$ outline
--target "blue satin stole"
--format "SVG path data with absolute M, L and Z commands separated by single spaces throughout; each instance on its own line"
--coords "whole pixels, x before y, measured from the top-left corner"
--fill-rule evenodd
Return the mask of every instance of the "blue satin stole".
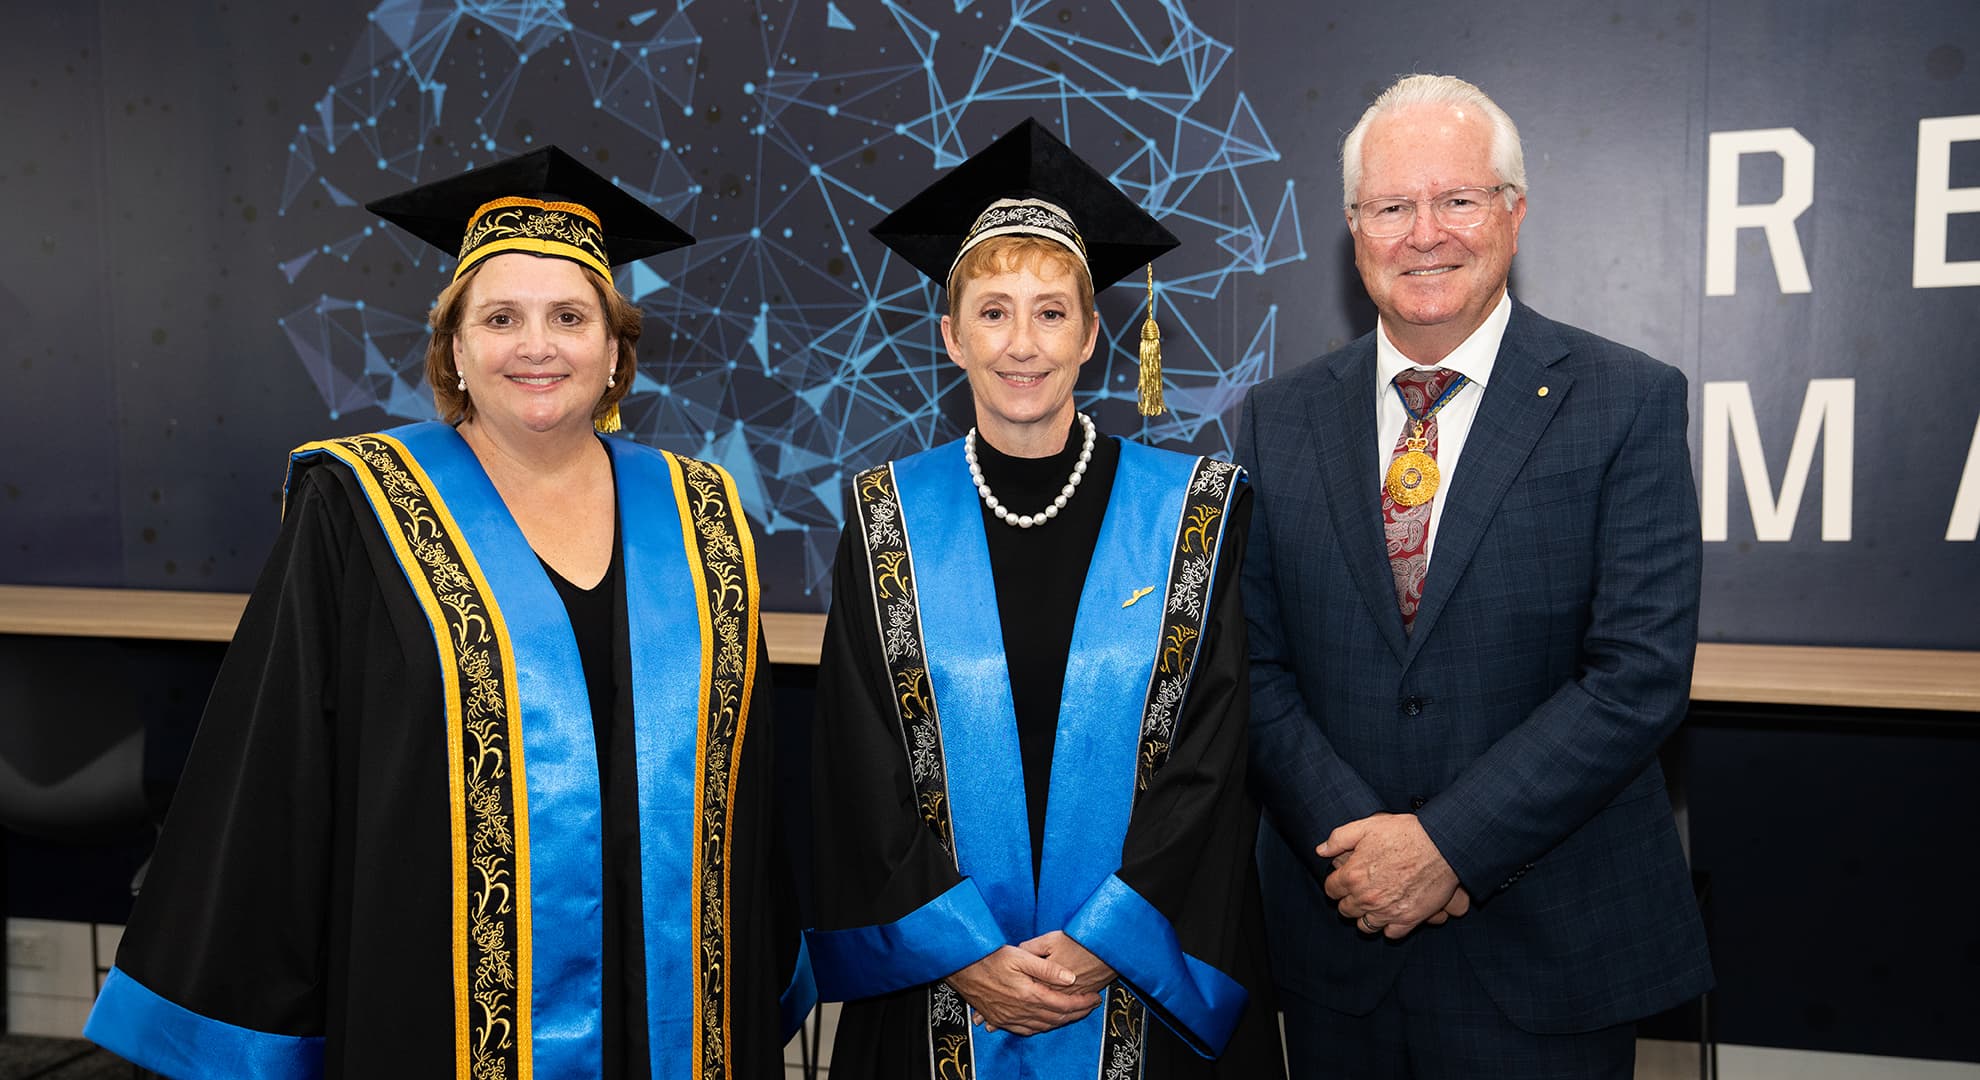
M 537 1075 L 594 1075 L 602 1071 L 602 810 L 593 721 L 577 648 L 564 606 L 525 538 L 465 442 L 447 425 L 430 422 L 390 431 L 417 457 L 467 538 L 502 610 L 515 658 L 527 791 L 530 872 L 533 1060 Z M 653 1064 L 686 1061 L 691 1053 L 694 997 L 689 936 L 700 652 L 698 604 L 668 464 L 662 454 L 623 439 L 602 439 L 614 463 L 631 653 L 641 840 L 641 875 L 650 1054 Z
M 537 1075 L 596 1075 L 602 1068 L 602 912 L 601 801 L 593 726 L 580 661 L 562 601 L 466 444 L 445 425 L 428 424 L 402 430 L 426 432 L 437 453 L 448 454 L 449 480 L 435 472 L 426 447 L 400 436 L 428 470 L 465 533 L 474 537 L 478 556 L 505 615 L 516 656 L 523 722 L 532 865 L 534 1058 Z M 691 566 L 679 469 L 665 454 L 627 439 L 602 438 L 614 465 L 628 617 L 640 836 L 640 871 L 649 1060 L 655 1076 L 675 1074 L 694 1060 L 699 944 L 691 940 L 698 889 L 690 880 L 697 852 L 699 742 L 705 652 L 701 619 L 709 604 L 700 575 Z M 800 955 L 799 971 L 783 998 L 786 1010 L 809 1009 L 809 973 Z M 462 513 L 461 498 L 473 500 L 475 526 Z M 516 615 L 518 601 L 529 616 L 527 624 Z
M 403 443 L 425 470 L 474 553 L 501 610 L 515 660 L 526 786 L 530 871 L 533 1062 L 537 1076 L 596 1075 L 602 1071 L 602 971 L 603 931 L 602 808 L 593 720 L 577 647 L 561 598 L 477 459 L 453 427 L 433 421 L 385 432 Z M 690 569 L 670 467 L 662 454 L 625 439 L 601 439 L 612 456 L 619 514 L 632 668 L 641 842 L 641 877 L 650 1054 L 656 1073 L 691 1056 L 694 1004 L 690 904 L 701 655 L 698 598 Z
M 1118 869 L 1133 802 L 1142 713 L 1161 642 L 1162 602 L 1195 459 L 1122 440 L 1119 468 L 1080 599 L 1059 712 L 1038 885 L 1034 895 L 1027 807 L 1014 708 L 1003 644 L 984 524 L 959 441 L 896 462 L 894 472 L 919 595 L 924 645 L 940 724 L 960 871 L 975 884 L 1008 944 L 1068 926 L 1087 904 L 1125 888 L 1112 873 Z M 1076 1024 L 1031 1037 L 975 1030 L 973 1048 L 980 1077 L 1090 1075 L 1100 1054 L 1104 1008 Z M 1179 962 L 1172 929 L 1162 923 L 1129 949 L 1162 950 L 1161 935 Z M 1156 594 L 1127 607 L 1123 601 L 1152 585 Z M 1109 956 L 1125 974 L 1146 964 Z

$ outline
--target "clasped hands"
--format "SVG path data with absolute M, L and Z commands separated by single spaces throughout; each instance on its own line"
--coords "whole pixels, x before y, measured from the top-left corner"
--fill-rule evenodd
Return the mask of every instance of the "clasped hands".
M 1339 826 L 1315 851 L 1333 866 L 1323 886 L 1344 917 L 1353 918 L 1362 932 L 1400 939 L 1422 925 L 1438 925 L 1469 912 L 1471 898 L 1414 815 L 1381 813 Z M 1005 946 L 950 976 L 948 980 L 974 1010 L 976 1023 L 1029 1036 L 1081 1020 L 1100 1004 L 1099 991 L 1116 977 L 1111 968 L 1062 931 L 1055 931 L 1012 946 Z
M 1415 815 L 1380 813 L 1339 826 L 1315 850 L 1321 858 L 1331 860 L 1332 868 L 1322 886 L 1343 917 L 1354 919 L 1361 932 L 1399 940 L 1423 924 L 1438 925 L 1467 913 L 1472 900 Z
M 992 1031 L 1003 1029 L 1026 1037 L 1081 1020 L 1100 1004 L 1099 990 L 1115 979 L 1114 970 L 1062 931 L 1053 931 L 1013 946 L 1005 946 L 948 977 L 948 981 L 974 1010 L 973 1021 Z

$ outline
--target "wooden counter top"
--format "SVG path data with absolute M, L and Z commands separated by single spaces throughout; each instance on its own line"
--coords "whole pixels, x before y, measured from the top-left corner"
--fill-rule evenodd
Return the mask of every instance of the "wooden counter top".
M 39 635 L 225 642 L 230 641 L 246 603 L 247 594 L 183 592 L 157 590 L 0 585 L 0 633 Z
M 1695 661 L 1692 698 L 1701 701 L 1980 712 L 1980 652 L 1700 643 Z
M 1980 712 L 1980 652 L 1703 643 L 1698 648 L 1692 695 L 1698 701 Z M 246 595 L 147 590 L 0 585 L 0 633 L 13 634 L 206 641 L 229 641 L 245 604 Z M 772 663 L 810 665 L 818 663 L 825 617 L 810 613 L 765 612 L 763 621 Z
M 8 634 L 221 642 L 230 641 L 246 603 L 247 595 L 108 588 L 82 588 L 0 585 L 0 634 Z M 772 663 L 816 665 L 821 648 L 824 616 L 804 613 L 767 612 L 762 616 Z

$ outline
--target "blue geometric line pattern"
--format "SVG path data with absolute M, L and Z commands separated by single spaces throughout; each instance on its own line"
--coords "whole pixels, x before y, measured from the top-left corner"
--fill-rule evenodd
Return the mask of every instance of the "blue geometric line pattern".
M 843 484 L 855 470 L 953 438 L 969 423 L 966 389 L 938 337 L 940 291 L 865 233 L 899 202 L 1027 115 L 1038 117 L 1185 240 L 1155 267 L 1170 413 L 1143 423 L 1132 408 L 1142 293 L 1139 274 L 1101 298 L 1103 341 L 1076 394 L 1105 428 L 1200 452 L 1224 453 L 1243 392 L 1275 370 L 1276 310 L 1232 327 L 1231 281 L 1306 258 L 1294 186 L 1273 168 L 1281 154 L 1243 93 L 1227 84 L 1232 48 L 1197 26 L 1182 0 L 1094 0 L 1077 10 L 1036 0 L 966 0 L 917 7 L 832 0 L 638 7 L 622 13 L 549 1 L 386 0 L 368 14 L 344 66 L 289 142 L 280 210 L 290 253 L 276 267 L 299 298 L 280 324 L 334 419 L 368 407 L 411 419 L 433 415 L 423 376 L 424 314 L 451 261 L 362 212 L 368 198 L 557 141 L 696 234 L 696 246 L 621 268 L 617 284 L 647 312 L 637 380 L 623 407 L 629 433 L 645 442 L 717 460 L 733 473 L 765 545 L 781 553 L 765 583 L 773 606 L 820 607 L 842 513 Z

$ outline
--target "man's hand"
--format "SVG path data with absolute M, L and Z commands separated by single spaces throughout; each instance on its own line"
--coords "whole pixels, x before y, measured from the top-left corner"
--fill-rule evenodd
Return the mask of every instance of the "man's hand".
M 1341 915 L 1354 919 L 1362 932 L 1399 939 L 1438 914 L 1464 914 L 1450 911 L 1459 888 L 1459 880 L 1413 814 L 1378 814 L 1340 826 L 1315 850 L 1320 857 L 1333 860 L 1335 868 L 1322 885 L 1329 897 L 1337 901 Z M 1462 906 L 1468 911 L 1469 897 Z
M 1471 904 L 1468 892 L 1461 885 L 1455 892 L 1451 900 L 1442 910 L 1425 920 L 1425 924 L 1434 926 L 1442 925 L 1452 917 L 1461 917 L 1467 913 Z
M 1075 979 L 1068 992 L 1081 994 L 1096 993 L 1115 979 L 1116 972 L 1077 941 L 1061 931 L 1053 931 L 1021 943 L 1018 948 L 1063 966 L 1074 974 Z
M 948 981 L 974 1009 L 988 1030 L 1004 1029 L 1020 1035 L 1033 1035 L 1082 1019 L 1101 1003 L 1098 994 L 1072 992 L 1078 977 L 1064 965 L 1008 945 L 949 976 Z

